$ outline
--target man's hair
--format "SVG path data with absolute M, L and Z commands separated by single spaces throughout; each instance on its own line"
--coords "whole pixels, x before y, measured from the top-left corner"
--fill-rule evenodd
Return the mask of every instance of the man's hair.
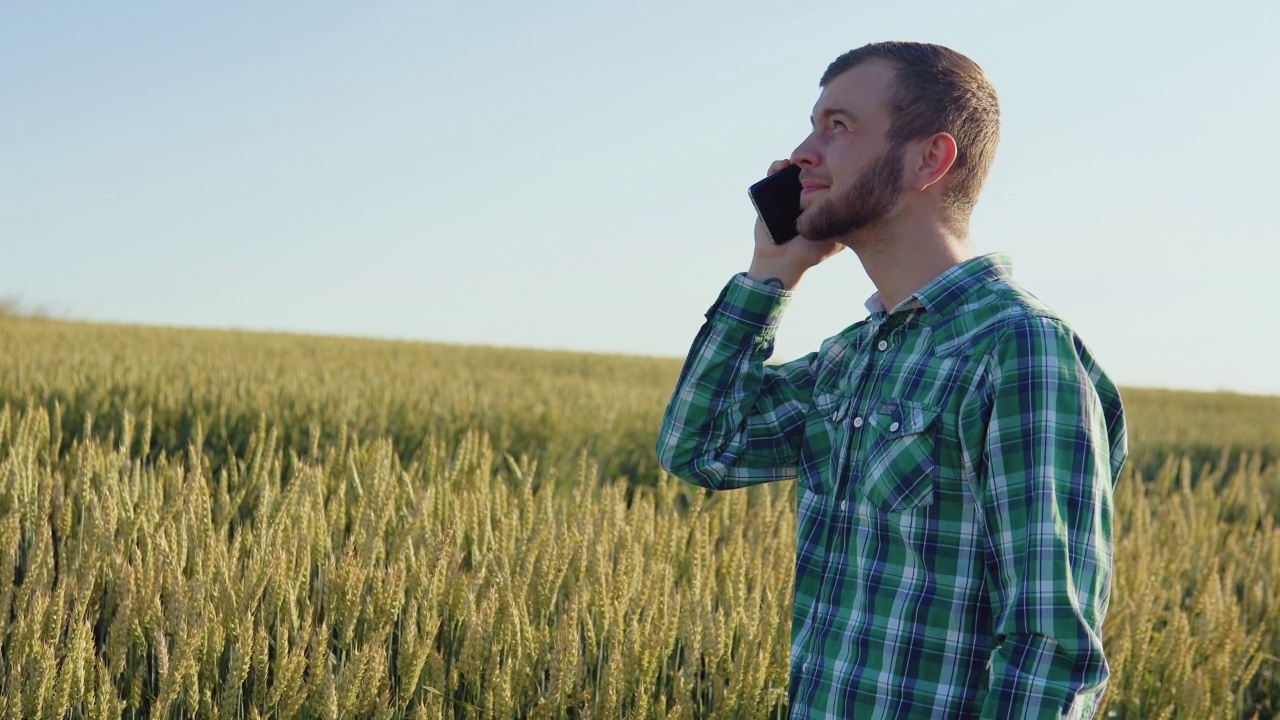
M 969 217 L 994 160 L 999 134 L 999 110 L 996 92 L 979 66 L 966 56 L 942 46 L 915 42 L 882 42 L 869 44 L 845 53 L 831 63 L 820 80 L 820 88 L 857 64 L 874 59 L 886 60 L 895 69 L 895 79 L 889 100 L 891 124 L 889 139 L 892 147 L 897 148 L 907 141 L 924 138 L 940 132 L 949 133 L 957 143 L 957 157 L 949 173 L 951 177 L 945 200 L 950 214 Z

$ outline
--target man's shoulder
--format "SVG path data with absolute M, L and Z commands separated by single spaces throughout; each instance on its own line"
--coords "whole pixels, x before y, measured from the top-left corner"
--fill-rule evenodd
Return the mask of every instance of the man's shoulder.
M 992 280 L 973 290 L 946 316 L 935 321 L 933 343 L 936 352 L 941 355 L 966 354 L 990 352 L 1002 337 L 1017 329 L 1031 326 L 1052 327 L 1071 335 L 1075 334 L 1069 323 L 1047 304 L 1008 276 Z

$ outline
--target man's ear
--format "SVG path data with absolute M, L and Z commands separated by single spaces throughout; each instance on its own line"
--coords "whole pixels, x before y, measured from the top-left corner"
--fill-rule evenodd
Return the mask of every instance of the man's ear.
M 917 151 L 908 170 L 908 186 L 917 191 L 922 191 L 942 180 L 950 170 L 956 161 L 958 150 L 955 140 L 950 134 L 944 132 L 935 134 L 915 144 Z

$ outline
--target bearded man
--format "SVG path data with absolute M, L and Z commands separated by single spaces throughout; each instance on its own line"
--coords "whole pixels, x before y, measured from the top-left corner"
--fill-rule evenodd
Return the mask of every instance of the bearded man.
M 999 133 L 997 94 L 977 64 L 957 52 L 935 45 L 893 42 L 868 45 L 837 58 L 823 75 L 808 137 L 770 173 L 798 164 L 802 188 L 798 238 L 778 245 L 758 219 L 750 268 L 731 279 L 707 314 L 665 413 L 657 450 L 664 469 L 688 481 L 717 491 L 797 478 L 798 527 L 789 698 L 793 718 L 1089 718 L 1095 714 L 1109 676 L 1101 635 L 1112 584 L 1113 486 L 1127 455 L 1125 419 L 1118 389 L 1069 325 L 1015 282 L 1007 255 L 973 255 L 968 221 L 993 160 Z M 870 316 L 825 341 L 817 352 L 786 364 L 766 365 L 783 311 L 805 271 L 847 247 L 856 253 L 877 291 L 865 304 Z

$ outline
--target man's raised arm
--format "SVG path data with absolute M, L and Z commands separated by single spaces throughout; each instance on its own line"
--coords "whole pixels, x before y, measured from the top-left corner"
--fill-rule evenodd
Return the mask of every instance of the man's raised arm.
M 831 242 L 815 243 L 799 237 L 783 245 L 774 243 L 757 217 L 754 254 L 750 270 L 731 279 L 707 314 L 707 320 L 695 339 L 665 413 L 657 445 L 658 460 L 664 469 L 691 483 L 714 489 L 728 489 L 796 477 L 799 452 L 812 400 L 814 354 L 781 366 L 765 366 L 772 352 L 776 330 L 794 288 L 806 270 L 842 248 Z M 790 162 L 778 161 L 771 166 L 770 174 L 785 168 Z

